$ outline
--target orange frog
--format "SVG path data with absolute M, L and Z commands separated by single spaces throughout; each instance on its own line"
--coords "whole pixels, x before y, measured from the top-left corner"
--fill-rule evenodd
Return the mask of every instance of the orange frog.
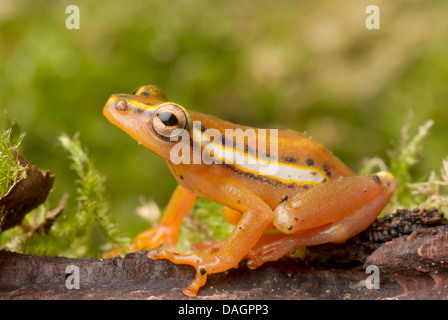
M 243 258 L 247 258 L 247 265 L 253 270 L 268 261 L 275 261 L 296 249 L 330 242 L 341 243 L 362 231 L 372 224 L 389 201 L 398 186 L 395 179 L 389 172 L 380 172 L 373 175 L 357 176 L 336 157 L 321 145 L 304 134 L 289 130 L 267 130 L 238 125 L 207 115 L 187 109 L 180 105 L 169 101 L 163 91 L 155 86 L 142 86 L 132 94 L 115 94 L 110 97 L 103 111 L 109 121 L 123 130 L 140 143 L 163 158 L 179 184 L 169 202 L 164 215 L 159 225 L 138 235 L 127 252 L 153 248 L 148 255 L 153 259 L 167 259 L 176 264 L 187 264 L 196 268 L 196 277 L 184 291 L 185 295 L 194 297 L 205 283 L 208 274 L 223 272 L 238 265 Z M 182 221 L 191 209 L 198 195 L 222 204 L 224 218 L 236 225 L 229 237 L 214 250 L 187 254 L 177 253 L 176 246 Z M 267 229 L 278 231 L 266 233 Z M 159 248 L 162 243 L 167 249 Z

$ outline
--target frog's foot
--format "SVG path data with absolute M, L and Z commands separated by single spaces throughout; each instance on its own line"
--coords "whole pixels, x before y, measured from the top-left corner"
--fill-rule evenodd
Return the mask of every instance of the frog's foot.
M 128 248 L 117 248 L 107 252 L 102 255 L 103 258 L 110 258 L 123 253 L 134 252 L 141 250 L 155 248 L 163 244 L 165 244 L 168 249 L 173 252 L 177 251 L 176 246 L 178 235 L 177 231 L 162 225 L 158 225 L 158 226 L 140 233 L 134 240 L 132 244 L 130 244 Z
M 103 253 L 102 256 L 103 259 L 106 259 L 114 257 L 123 253 L 124 253 L 125 250 L 122 248 L 115 248 L 113 249 Z
M 159 224 L 159 225 L 151 229 L 145 231 L 137 235 L 133 242 L 129 247 L 129 251 L 133 252 L 145 249 L 150 249 L 155 248 L 163 244 L 171 251 L 177 251 L 176 245 L 178 238 L 178 230 Z
M 192 283 L 182 291 L 186 296 L 193 297 L 197 295 L 198 291 L 206 282 L 207 278 L 207 274 L 221 272 L 229 268 L 224 260 L 219 258 L 216 254 L 199 253 L 187 254 L 180 254 L 161 249 L 154 249 L 149 251 L 148 255 L 150 258 L 155 260 L 160 259 L 167 259 L 176 264 L 184 264 L 193 266 L 196 271 L 196 276 Z
M 247 258 L 246 265 L 251 269 L 255 269 L 261 266 L 266 262 L 272 261 L 276 261 L 281 258 L 291 253 L 295 252 L 296 248 L 295 239 L 291 236 L 286 236 L 279 240 L 269 243 L 264 244 L 250 251 L 250 253 L 245 257 Z

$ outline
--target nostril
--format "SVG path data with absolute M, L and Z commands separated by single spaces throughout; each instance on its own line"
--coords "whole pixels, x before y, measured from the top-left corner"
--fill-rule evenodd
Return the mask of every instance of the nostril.
M 115 103 L 115 109 L 121 113 L 128 113 L 130 109 L 126 101 L 124 100 L 120 100 Z

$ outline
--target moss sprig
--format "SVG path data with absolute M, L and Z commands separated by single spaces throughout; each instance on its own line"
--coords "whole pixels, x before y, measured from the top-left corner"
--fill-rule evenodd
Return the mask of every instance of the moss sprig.
M 71 168 L 77 173 L 78 179 L 75 181 L 76 185 L 76 194 L 77 206 L 76 210 L 64 209 L 64 214 L 56 220 L 49 231 L 45 234 L 35 233 L 26 238 L 22 246 L 22 251 L 35 254 L 77 256 L 83 255 L 87 249 L 87 244 L 91 234 L 92 227 L 98 226 L 108 241 L 126 247 L 129 243 L 129 239 L 125 236 L 112 219 L 107 213 L 108 205 L 104 195 L 104 176 L 99 173 L 90 157 L 88 155 L 87 151 L 82 148 L 78 135 L 71 138 L 65 134 L 60 136 L 59 140 L 63 148 L 68 151 L 71 162 Z M 40 220 L 45 219 L 46 214 L 40 214 Z
M 14 182 L 20 179 L 26 177 L 26 169 L 19 164 L 17 151 L 24 135 L 20 130 L 17 124 L 13 122 L 11 122 L 6 130 L 0 134 L 0 196 L 4 196 Z

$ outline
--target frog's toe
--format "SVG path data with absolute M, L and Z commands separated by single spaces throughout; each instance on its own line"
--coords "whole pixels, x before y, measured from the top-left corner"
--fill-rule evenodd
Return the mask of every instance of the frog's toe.
M 186 295 L 190 297 L 195 297 L 201 287 L 205 285 L 208 274 L 220 272 L 229 268 L 225 265 L 225 261 L 223 261 L 215 254 L 202 253 L 180 254 L 163 249 L 153 249 L 148 251 L 148 256 L 152 259 L 157 260 L 162 259 L 166 259 L 175 264 L 186 264 L 194 267 L 196 271 L 195 279 L 192 282 L 183 292 Z
M 176 247 L 177 239 L 177 233 L 170 228 L 163 226 L 159 225 L 141 233 L 134 239 L 134 241 L 129 248 L 129 252 L 139 251 L 139 250 L 156 248 L 164 244 L 170 251 L 177 251 Z
M 126 251 L 122 248 L 116 248 L 109 251 L 105 252 L 102 254 L 102 258 L 105 259 L 112 258 L 125 252 Z
M 183 254 L 173 251 L 164 249 L 156 248 L 157 249 L 152 249 L 148 251 L 148 257 L 154 260 L 166 259 L 170 261 L 175 264 L 184 264 L 192 266 L 196 269 L 197 273 L 203 273 L 205 269 L 201 267 L 206 259 L 210 255 L 202 253 Z
M 183 293 L 187 296 L 194 297 L 198 294 L 199 288 L 203 286 L 206 282 L 207 277 L 207 273 L 205 268 L 201 266 L 204 261 L 204 254 L 179 254 L 175 252 L 171 252 L 167 250 L 161 249 L 152 249 L 148 251 L 148 256 L 152 259 L 157 260 L 162 259 L 166 259 L 176 264 L 185 264 L 193 266 L 196 270 L 196 276 L 192 283 L 188 287 L 183 290 Z
M 167 259 L 171 261 L 171 257 L 175 255 L 175 253 L 171 252 L 167 251 L 169 250 L 161 249 L 160 247 L 158 248 L 150 249 L 148 252 L 148 257 L 154 260 Z
M 271 261 L 276 261 L 284 256 L 289 254 L 293 250 L 295 250 L 295 246 L 291 246 L 285 239 L 280 239 L 280 240 L 264 244 L 256 248 L 252 249 L 246 257 L 247 258 L 246 265 L 251 269 L 255 269 L 259 267 L 265 263 Z
M 258 257 L 250 257 L 252 258 L 248 258 L 248 260 L 246 262 L 247 267 L 252 270 L 253 270 L 261 266 L 266 261 L 264 261 Z

